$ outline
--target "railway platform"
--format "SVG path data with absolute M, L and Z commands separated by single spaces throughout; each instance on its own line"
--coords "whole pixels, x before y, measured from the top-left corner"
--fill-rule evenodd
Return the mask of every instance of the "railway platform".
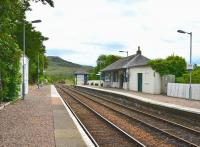
M 35 86 L 30 87 L 29 93 L 24 100 L 18 100 L 17 102 L 6 107 L 0 111 L 0 147 L 5 147 L 9 146 L 22 147 L 28 146 L 32 147 L 38 146 L 45 147 L 64 147 L 68 146 L 73 147 L 78 147 L 93 146 L 93 145 L 84 133 L 84 132 L 67 107 L 60 97 L 53 85 L 44 86 L 39 89 Z
M 144 102 L 161 106 L 175 109 L 187 112 L 195 113 L 196 114 L 200 114 L 200 101 L 194 100 L 182 99 L 180 98 L 170 97 L 162 95 L 156 95 L 144 93 L 131 91 L 122 89 L 112 88 L 107 88 L 96 86 L 91 86 L 85 85 L 83 86 L 78 86 L 80 87 L 84 87 L 86 88 L 98 90 L 121 95 L 136 99 Z

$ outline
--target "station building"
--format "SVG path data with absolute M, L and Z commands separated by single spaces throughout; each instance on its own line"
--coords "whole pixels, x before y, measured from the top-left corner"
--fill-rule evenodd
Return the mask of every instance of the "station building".
M 74 73 L 75 77 L 75 85 L 86 85 L 88 81 L 88 73 L 84 71 L 78 71 Z
M 148 62 L 150 59 L 142 55 L 142 53 L 140 49 L 140 47 L 138 47 L 136 54 L 120 59 L 117 61 L 108 66 L 102 70 L 101 69 L 102 74 L 102 78 L 104 82 L 103 85 L 104 87 L 108 87 L 125 89 L 142 92 L 147 93 L 156 94 L 160 94 L 161 92 L 161 78 L 160 74 L 153 70 L 148 64 Z

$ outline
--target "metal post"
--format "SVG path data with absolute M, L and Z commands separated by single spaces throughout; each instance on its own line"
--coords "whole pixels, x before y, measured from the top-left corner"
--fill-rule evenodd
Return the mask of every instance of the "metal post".
M 38 90 L 39 88 L 39 75 L 40 71 L 39 66 L 39 51 L 38 54 Z
M 24 63 L 25 55 L 25 20 L 23 23 L 23 76 L 22 89 L 22 99 L 26 98 L 25 97 L 25 61 Z
M 185 33 L 190 35 L 190 64 L 188 68 L 189 72 L 190 79 L 189 86 L 189 99 L 192 99 L 192 85 L 191 87 L 192 79 L 192 72 L 193 68 L 192 61 L 192 32 L 188 33 L 190 32 L 186 32 L 182 30 L 177 30 L 178 33 L 182 33 L 185 34 Z
M 189 75 L 190 73 L 190 78 L 189 91 L 189 98 L 192 99 L 192 89 L 191 85 L 192 81 L 192 70 L 188 71 L 190 72 Z M 187 34 L 190 34 L 190 66 L 192 63 L 192 32 L 191 32 Z
M 128 51 L 126 52 L 127 54 L 127 62 L 126 66 L 127 74 L 126 72 L 127 76 L 127 90 L 129 90 L 129 77 L 128 64 Z
M 99 63 L 100 67 L 99 71 L 100 77 L 100 88 L 101 86 L 101 70 L 100 72 L 101 68 L 101 62 Z

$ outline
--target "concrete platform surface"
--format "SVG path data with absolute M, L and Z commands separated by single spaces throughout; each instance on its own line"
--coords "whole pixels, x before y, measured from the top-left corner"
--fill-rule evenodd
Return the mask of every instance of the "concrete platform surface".
M 54 121 L 54 126 L 55 130 L 54 131 L 55 135 L 56 147 L 82 147 L 87 146 L 91 147 L 95 146 L 93 144 L 84 132 L 78 123 L 75 118 L 70 111 L 68 107 L 67 107 L 62 99 L 58 93 L 56 89 L 52 84 L 51 86 L 51 95 L 53 111 Z
M 180 110 L 188 112 L 197 113 L 195 114 L 200 114 L 200 101 L 184 99 L 180 98 L 170 97 L 162 95 L 156 95 L 144 93 L 131 91 L 129 90 L 120 89 L 114 88 L 107 88 L 96 86 L 90 86 L 86 85 L 82 86 L 82 85 L 79 87 L 84 87 L 92 89 L 96 89 L 97 90 L 109 92 L 122 95 L 136 99 L 149 103 L 151 103 L 157 105 L 163 106 Z
M 81 129 L 78 123 L 70 112 L 57 92 L 54 86 L 44 86 L 39 89 L 35 86 L 31 86 L 29 89 L 29 93 L 24 100 L 19 100 L 15 103 L 7 106 L 2 110 L 0 112 L 0 147 L 62 147 L 78 147 L 93 146 L 93 145 Z

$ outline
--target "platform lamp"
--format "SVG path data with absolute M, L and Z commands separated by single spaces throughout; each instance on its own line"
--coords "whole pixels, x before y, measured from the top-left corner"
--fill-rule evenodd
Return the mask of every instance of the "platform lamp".
M 192 89 L 191 85 L 192 79 L 192 72 L 193 68 L 192 61 L 192 32 L 186 32 L 182 30 L 177 30 L 178 33 L 189 34 L 190 36 L 190 63 L 187 67 L 188 71 L 189 70 L 190 79 L 189 83 L 190 81 L 189 86 L 189 97 L 191 100 L 192 96 Z
M 128 59 L 127 57 L 126 70 L 126 77 L 127 87 L 127 91 L 129 88 L 129 83 L 128 85 L 129 81 L 128 68 Z M 118 52 L 122 52 L 126 53 L 126 54 L 128 58 L 128 51 L 119 50 L 121 51 Z
M 26 30 L 25 21 L 24 19 L 23 26 L 23 75 L 22 90 L 22 99 L 26 98 L 25 97 L 25 65 L 24 61 L 25 57 L 26 45 L 26 35 L 25 34 Z M 35 21 L 30 21 L 30 23 L 39 23 L 42 21 L 40 20 L 33 20 Z

